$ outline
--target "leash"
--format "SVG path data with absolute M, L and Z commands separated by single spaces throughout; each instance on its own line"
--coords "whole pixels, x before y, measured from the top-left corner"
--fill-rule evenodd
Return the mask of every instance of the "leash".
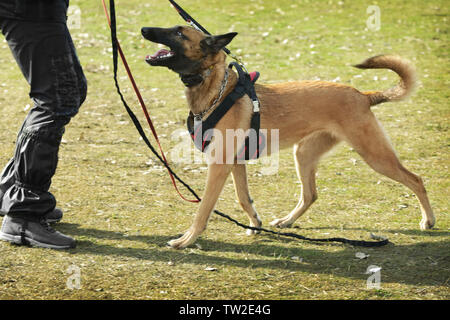
M 155 129 L 153 125 L 144 102 L 140 93 L 119 43 L 116 32 L 116 25 L 115 4 L 114 0 L 110 0 L 110 19 L 106 5 L 105 0 L 102 0 L 103 6 L 111 31 L 111 36 L 113 55 L 114 80 L 117 91 L 124 106 L 132 121 L 143 140 L 152 152 L 166 168 L 179 195 L 185 200 L 191 202 L 200 202 L 201 199 L 194 190 L 175 173 L 169 165 L 165 157 Z M 152 132 L 158 144 L 161 154 L 160 156 L 157 150 L 152 146 L 145 133 L 136 116 L 128 105 L 120 89 L 117 77 L 118 65 L 118 56 L 119 54 L 124 65 L 137 96 Z M 343 238 L 310 238 L 293 233 L 275 231 L 259 227 L 254 227 L 243 224 L 228 215 L 217 210 L 213 210 L 214 213 L 232 222 L 238 226 L 243 228 L 267 233 L 278 236 L 293 238 L 300 240 L 315 242 L 338 242 L 354 246 L 371 247 L 376 247 L 383 246 L 389 243 L 388 239 L 376 241 L 351 240 Z M 181 183 L 195 198 L 195 200 L 189 200 L 183 197 L 176 185 L 175 179 Z M 191 22 L 198 24 L 191 17 Z M 170 2 L 175 3 L 174 1 L 169 0 Z
M 201 201 L 199 198 L 192 200 L 185 198 L 179 190 L 175 181 L 175 179 L 182 183 L 189 191 L 190 187 L 177 177 L 168 165 L 168 163 L 160 143 L 159 138 L 152 122 L 141 94 L 137 86 L 119 42 L 117 38 L 116 29 L 116 24 L 115 5 L 114 0 L 110 0 L 110 12 L 111 18 L 109 17 L 106 5 L 105 0 L 102 0 L 102 2 L 106 17 L 111 30 L 111 34 L 113 54 L 114 80 L 117 91 L 126 110 L 133 122 L 140 135 L 146 144 L 164 165 L 168 171 L 170 178 L 175 189 L 181 198 L 186 201 L 194 203 L 197 203 Z M 128 105 L 124 98 L 119 86 L 117 77 L 118 65 L 118 52 L 120 56 L 132 85 L 143 111 L 148 124 L 157 143 L 161 153 L 161 157 L 155 150 L 146 136 L 145 133 L 136 116 Z

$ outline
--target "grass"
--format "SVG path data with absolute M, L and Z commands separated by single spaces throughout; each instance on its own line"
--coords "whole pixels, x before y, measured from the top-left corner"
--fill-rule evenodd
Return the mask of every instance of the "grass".
M 190 224 L 197 206 L 179 200 L 166 173 L 146 148 L 128 118 L 113 88 L 109 35 L 100 1 L 71 1 L 82 10 L 81 28 L 71 31 L 89 82 L 89 95 L 79 114 L 68 127 L 61 149 L 59 166 L 51 188 L 66 216 L 57 229 L 78 239 L 76 250 L 60 251 L 20 247 L 0 242 L 0 299 L 11 299 L 449 299 L 450 258 L 449 253 L 449 114 L 449 9 L 446 1 L 306 1 L 237 1 L 179 1 L 192 15 L 213 33 L 240 32 L 229 48 L 243 57 L 249 69 L 261 71 L 260 83 L 305 79 L 335 80 L 365 90 L 388 88 L 399 79 L 388 70 L 362 71 L 349 66 L 378 53 L 395 53 L 410 59 L 416 66 L 419 76 L 419 86 L 415 95 L 407 101 L 378 106 L 373 109 L 406 167 L 423 177 L 437 218 L 436 229 L 425 232 L 419 231 L 420 214 L 417 200 L 409 189 L 373 172 L 348 145 L 342 144 L 320 164 L 318 175 L 319 199 L 290 231 L 313 237 L 344 237 L 354 239 L 369 239 L 370 233 L 389 237 L 393 244 L 375 250 L 336 244 L 316 244 L 263 235 L 247 238 L 245 231 L 214 215 L 197 244 L 181 252 L 164 247 L 166 242 L 183 232 Z M 167 153 L 178 143 L 170 137 L 175 130 L 184 129 L 187 108 L 182 85 L 176 75 L 165 69 L 148 67 L 142 59 L 157 47 L 140 39 L 140 26 L 167 27 L 182 23 L 175 11 L 164 1 L 130 1 L 117 2 L 119 37 Z M 300 191 L 290 150 L 282 150 L 277 175 L 260 175 L 261 165 L 249 165 L 250 190 L 266 227 L 272 219 L 285 215 L 296 204 Z M 13 153 L 16 134 L 26 113 L 28 87 L 3 41 L 0 52 L 0 105 L 3 115 L 0 121 L 0 163 L 5 164 Z M 177 164 L 170 158 L 173 168 L 201 194 L 204 187 L 205 164 Z M 245 223 L 246 218 L 236 201 L 230 178 L 216 207 Z M 374 3 L 381 8 L 381 30 L 374 32 L 366 29 L 366 8 Z M 371 265 L 381 266 L 381 286 L 379 290 L 366 288 L 367 268 Z M 141 119 L 145 122 L 122 67 L 119 77 L 126 96 Z M 70 290 L 66 284 L 72 274 L 67 270 L 74 264 L 81 271 L 81 289 Z M 369 254 L 367 260 L 354 258 L 357 251 Z M 211 266 L 217 271 L 205 271 Z

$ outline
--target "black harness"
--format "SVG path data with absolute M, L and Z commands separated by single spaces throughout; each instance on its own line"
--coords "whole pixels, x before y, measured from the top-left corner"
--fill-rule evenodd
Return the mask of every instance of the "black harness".
M 258 159 L 266 144 L 266 139 L 263 133 L 260 132 L 260 112 L 259 108 L 260 104 L 256 93 L 254 85 L 259 77 L 259 73 L 253 73 L 252 76 L 243 70 L 241 66 L 236 62 L 231 62 L 229 68 L 235 67 L 238 73 L 238 81 L 232 92 L 225 97 L 220 105 L 214 109 L 210 115 L 204 120 L 199 117 L 195 117 L 191 111 L 187 120 L 187 126 L 192 139 L 196 148 L 205 153 L 213 137 L 213 130 L 217 124 L 222 118 L 240 98 L 247 94 L 253 102 L 253 114 L 251 120 L 250 129 L 243 146 L 239 151 L 237 155 L 237 160 L 245 160 Z

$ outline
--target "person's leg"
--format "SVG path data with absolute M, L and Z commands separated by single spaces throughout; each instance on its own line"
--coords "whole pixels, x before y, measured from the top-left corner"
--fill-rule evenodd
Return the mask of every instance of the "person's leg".
M 3 196 L 8 189 L 14 184 L 14 158 L 12 158 L 7 164 L 0 175 L 0 208 L 1 210 L 1 205 L 3 197 Z M 4 215 L 6 213 L 3 213 L 0 209 L 0 215 Z
M 59 146 L 64 132 L 64 128 L 77 113 L 86 96 L 86 81 L 79 62 L 68 30 L 65 24 L 59 23 L 40 23 L 9 20 L 4 20 L 1 25 L 2 31 L 20 68 L 31 87 L 30 96 L 34 103 L 18 135 L 14 157 L 7 165 L 0 180 L 0 190 L 3 194 L 1 201 L 1 211 L 5 212 L 7 216 L 22 219 L 40 221 L 44 215 L 55 209 L 56 200 L 48 190 L 57 165 Z

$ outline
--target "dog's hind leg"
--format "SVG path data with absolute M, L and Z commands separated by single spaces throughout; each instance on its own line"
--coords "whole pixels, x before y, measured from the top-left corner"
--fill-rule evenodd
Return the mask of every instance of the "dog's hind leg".
M 291 226 L 313 203 L 317 198 L 317 194 L 315 176 L 317 165 L 321 156 L 332 149 L 332 147 L 336 145 L 339 140 L 329 133 L 325 132 L 319 132 L 307 137 L 299 143 L 294 146 L 294 154 L 297 174 L 302 184 L 302 191 L 300 200 L 296 207 L 286 216 L 282 218 L 274 220 L 270 224 L 274 226 L 283 228 Z
M 413 191 L 417 197 L 420 203 L 422 215 L 420 226 L 422 230 L 429 229 L 433 227 L 435 223 L 435 219 L 422 179 L 418 176 L 409 171 L 401 164 L 378 122 L 373 115 L 369 115 L 366 121 L 360 123 L 358 127 L 354 126 L 345 126 L 344 133 L 348 141 L 362 157 L 370 167 L 377 172 L 405 185 Z
M 262 223 L 252 203 L 253 203 L 249 193 L 248 187 L 247 172 L 245 164 L 237 164 L 232 168 L 232 173 L 235 190 L 237 198 L 242 208 L 248 215 L 250 222 L 250 226 L 255 227 L 261 227 Z M 247 229 L 247 235 L 250 235 L 258 233 L 256 230 Z
M 168 243 L 171 247 L 178 249 L 184 248 L 193 243 L 206 227 L 211 213 L 224 186 L 226 180 L 232 168 L 233 164 L 211 164 L 208 168 L 208 172 L 206 188 L 198 210 L 191 226 L 182 237 L 172 240 Z

